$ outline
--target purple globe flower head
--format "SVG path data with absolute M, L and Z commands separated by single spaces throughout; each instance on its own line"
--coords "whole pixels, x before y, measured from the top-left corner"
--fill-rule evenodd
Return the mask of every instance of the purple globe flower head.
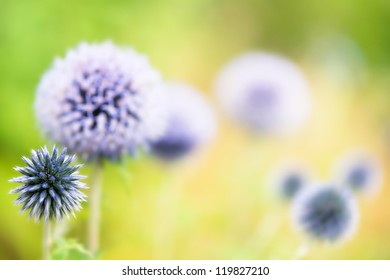
M 308 169 L 303 166 L 295 165 L 291 165 L 289 166 L 285 166 L 285 168 L 280 170 L 278 177 L 278 182 L 277 187 L 281 196 L 287 200 L 291 200 L 296 198 L 300 192 L 302 192 L 307 186 L 311 179 L 310 173 Z
M 290 199 L 296 196 L 299 191 L 303 188 L 305 184 L 305 180 L 303 176 L 301 174 L 297 173 L 293 173 L 289 174 L 286 174 L 286 176 L 283 181 L 281 185 L 282 194 L 287 198 Z
M 336 167 L 336 174 L 338 174 L 339 181 L 354 192 L 363 193 L 369 196 L 372 196 L 378 193 L 383 181 L 383 173 L 381 165 L 378 159 L 373 156 L 369 152 L 361 150 L 356 150 L 348 153 L 341 157 Z
M 37 150 L 32 150 L 32 154 L 31 159 L 23 157 L 23 161 L 28 165 L 24 167 L 16 167 L 15 170 L 21 173 L 23 176 L 9 180 L 23 185 L 14 189 L 9 193 L 17 193 L 19 197 L 15 200 L 17 204 L 22 204 L 22 211 L 30 211 L 29 215 L 37 220 L 44 219 L 45 221 L 50 220 L 59 220 L 70 214 L 74 215 L 74 210 L 81 210 L 81 203 L 85 201 L 85 195 L 79 190 L 87 187 L 79 181 L 87 177 L 78 174 L 78 170 L 83 164 L 75 165 L 70 164 L 74 161 L 75 156 L 68 156 L 65 148 L 60 154 L 55 146 L 51 153 L 45 148 Z
M 183 83 L 167 83 L 164 85 L 165 101 L 165 106 L 167 113 L 167 124 L 166 129 L 160 137 L 150 143 L 150 150 L 152 154 L 161 159 L 168 161 L 180 159 L 184 157 L 197 148 L 210 140 L 215 133 L 216 127 L 216 119 L 211 107 L 201 93 L 194 88 Z
M 215 88 L 222 107 L 232 118 L 254 132 L 264 134 L 286 134 L 294 132 L 302 126 L 307 120 L 310 115 L 312 102 L 309 88 L 305 77 L 299 68 L 290 61 L 284 58 L 273 54 L 255 52 L 243 54 L 233 60 L 222 70 L 217 79 Z
M 328 183 L 313 187 L 302 192 L 294 202 L 293 211 L 293 218 L 298 228 L 308 236 L 317 240 L 334 243 L 345 240 L 353 235 L 357 228 L 358 216 L 358 211 L 356 202 L 353 196 L 348 190 L 335 188 L 333 184 Z
M 150 66 L 146 57 L 141 55 L 130 49 L 125 49 L 117 47 L 110 42 L 106 42 L 99 44 L 92 44 L 82 43 L 73 50 L 68 51 L 64 59 L 58 58 L 51 67 L 43 76 L 37 90 L 35 108 L 38 121 L 44 133 L 56 142 L 60 143 L 71 151 L 80 154 L 85 160 L 96 160 L 100 158 L 107 158 L 111 160 L 120 159 L 124 154 L 133 152 L 161 134 L 164 129 L 164 113 L 160 105 L 161 96 L 159 83 L 161 79 L 159 73 Z
M 278 165 L 273 169 L 268 178 L 266 184 L 272 187 L 273 192 L 276 191 L 278 196 L 284 199 L 289 202 L 297 197 L 304 189 L 308 187 L 312 179 L 312 171 L 303 163 L 299 161 L 294 160 L 292 161 L 286 161 Z

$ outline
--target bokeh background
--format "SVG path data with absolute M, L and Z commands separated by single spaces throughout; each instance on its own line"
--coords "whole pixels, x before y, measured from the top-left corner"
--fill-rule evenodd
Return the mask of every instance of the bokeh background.
M 390 123 L 390 0 L 338 0 L 320 1 L 298 0 L 247 0 L 243 1 L 205 0 L 98 1 L 0 0 L 0 212 L 0 259 L 35 259 L 41 256 L 41 225 L 20 214 L 9 191 L 14 185 L 7 181 L 18 174 L 11 167 L 22 164 L 21 156 L 29 154 L 30 149 L 51 143 L 41 135 L 35 120 L 33 106 L 36 87 L 42 74 L 57 56 L 62 56 L 81 41 L 99 42 L 108 39 L 118 44 L 131 46 L 149 56 L 151 62 L 166 79 L 186 81 L 204 92 L 211 100 L 219 118 L 219 131 L 213 143 L 187 160 L 168 166 L 141 154 L 135 159 L 127 159 L 123 164 L 107 164 L 105 168 L 102 213 L 102 248 L 100 256 L 105 259 L 292 259 L 303 238 L 291 226 L 289 205 L 281 201 L 267 184 L 269 175 L 277 164 L 296 159 L 310 165 L 320 181 L 332 180 L 333 166 L 341 154 L 357 147 L 363 147 L 381 159 L 385 176 L 389 167 Z M 315 103 L 312 117 L 304 129 L 288 138 L 253 137 L 228 119 L 220 110 L 213 91 L 213 83 L 218 72 L 230 59 L 247 50 L 272 51 L 292 59 L 302 68 L 309 80 Z M 390 186 L 386 177 L 381 191 L 375 198 L 359 200 L 361 215 L 359 228 L 353 240 L 333 246 L 316 244 L 305 258 L 314 259 L 390 259 Z M 76 218 L 58 226 L 58 230 L 81 245 L 85 243 L 88 203 Z M 90 174 L 91 168 L 85 165 L 81 173 Z

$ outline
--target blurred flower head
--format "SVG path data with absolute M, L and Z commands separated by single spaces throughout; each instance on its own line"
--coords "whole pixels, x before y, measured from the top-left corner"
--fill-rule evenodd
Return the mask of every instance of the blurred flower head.
M 311 107 L 311 98 L 308 85 L 306 79 L 300 69 L 290 61 L 282 57 L 272 54 L 254 52 L 241 55 L 229 63 L 222 71 L 218 77 L 216 83 L 216 90 L 222 107 L 231 117 L 251 130 L 258 133 L 271 134 L 284 134 L 294 132 L 303 125 L 310 115 Z
M 369 153 L 364 151 L 353 151 L 348 153 L 341 157 L 336 167 L 336 172 L 341 183 L 348 187 L 352 190 L 356 192 L 361 192 L 367 194 L 372 195 L 376 194 L 379 190 L 383 181 L 383 173 L 381 165 L 375 157 Z
M 85 195 L 79 190 L 87 187 L 78 180 L 86 178 L 78 174 L 78 169 L 83 165 L 71 165 L 76 156 L 68 156 L 65 148 L 60 154 L 55 146 L 50 154 L 46 147 L 38 150 L 32 150 L 31 160 L 23 156 L 23 161 L 28 165 L 24 167 L 16 167 L 15 170 L 21 173 L 23 176 L 9 180 L 23 185 L 10 191 L 19 195 L 16 201 L 17 204 L 22 204 L 22 211 L 30 211 L 29 215 L 37 220 L 44 219 L 45 221 L 50 220 L 59 220 L 70 213 L 74 215 L 74 210 L 81 210 L 81 202 L 85 201 Z
M 271 174 L 270 179 L 270 185 L 278 191 L 278 194 L 287 200 L 291 200 L 298 196 L 298 194 L 304 190 L 308 186 L 310 182 L 312 177 L 312 173 L 307 166 L 302 164 L 298 162 L 286 162 L 285 164 L 279 165 L 275 168 Z
M 348 190 L 342 190 L 336 189 L 332 184 L 326 184 L 313 188 L 304 192 L 294 201 L 293 216 L 297 226 L 307 235 L 318 240 L 330 242 L 340 241 L 351 236 L 355 232 L 358 219 L 358 212 L 356 203 L 353 197 Z
M 164 86 L 165 106 L 167 113 L 167 126 L 163 134 L 150 143 L 150 150 L 152 154 L 164 160 L 175 160 L 185 156 L 198 147 L 211 139 L 215 133 L 216 127 L 216 121 L 215 116 L 210 105 L 200 92 L 194 88 L 183 83 L 166 83 Z
M 36 115 L 42 129 L 47 136 L 67 147 L 71 151 L 82 155 L 85 160 L 95 160 L 99 158 L 119 159 L 123 154 L 134 152 L 137 148 L 146 144 L 149 140 L 159 136 L 164 128 L 164 114 L 159 102 L 161 98 L 159 89 L 160 77 L 159 73 L 150 66 L 146 58 L 131 49 L 121 49 L 108 42 L 100 44 L 92 44 L 82 43 L 73 50 L 68 51 L 67 55 L 62 59 L 57 58 L 51 68 L 44 74 L 38 87 L 35 105 Z
M 305 183 L 305 178 L 301 175 L 303 174 L 295 173 L 289 173 L 291 174 L 286 174 L 281 183 L 281 191 L 284 197 L 290 199 L 295 197 L 300 190 L 304 187 Z

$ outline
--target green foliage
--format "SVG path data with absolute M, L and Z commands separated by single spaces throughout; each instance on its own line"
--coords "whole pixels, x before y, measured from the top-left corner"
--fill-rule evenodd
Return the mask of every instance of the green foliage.
M 96 255 L 94 255 L 89 252 L 88 251 L 85 247 L 76 240 L 74 239 L 59 239 L 54 242 L 52 251 L 51 255 L 52 259 L 57 260 L 87 260 L 96 259 L 99 257 Z

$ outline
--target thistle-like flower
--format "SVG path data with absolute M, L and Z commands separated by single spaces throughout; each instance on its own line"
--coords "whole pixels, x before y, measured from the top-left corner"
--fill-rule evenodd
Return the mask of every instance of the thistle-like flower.
M 349 153 L 348 153 L 341 158 L 338 163 L 336 172 L 340 181 L 346 186 L 352 190 L 356 192 L 361 192 L 366 194 L 373 195 L 377 193 L 382 183 L 383 175 L 382 169 L 380 164 L 378 160 L 372 155 L 367 152 L 361 151 L 354 151 Z
M 330 185 L 323 185 L 318 188 L 314 188 L 301 194 L 294 202 L 293 217 L 297 225 L 303 232 L 309 236 L 319 240 L 331 242 L 340 241 L 350 236 L 355 232 L 358 218 L 358 212 L 356 203 L 354 197 L 346 190 L 340 190 L 335 188 Z
M 188 85 L 181 83 L 165 83 L 164 90 L 166 100 L 167 122 L 167 126 L 165 132 L 158 138 L 150 143 L 150 150 L 153 155 L 165 160 L 175 160 L 183 157 L 212 138 L 215 133 L 216 127 L 216 121 L 215 116 L 209 104 L 200 92 Z
M 295 64 L 284 58 L 276 55 L 264 53 L 248 53 L 240 56 L 229 63 L 222 71 L 218 77 L 216 83 L 216 89 L 222 108 L 235 120 L 254 132 L 265 134 L 285 134 L 294 132 L 306 122 L 311 112 L 311 98 L 308 84 L 305 77 L 299 68 Z
M 126 153 L 131 153 L 148 142 L 161 134 L 164 128 L 164 114 L 160 104 L 160 74 L 150 66 L 146 58 L 132 50 L 119 48 L 108 42 L 100 44 L 92 44 L 82 43 L 74 50 L 69 50 L 64 59 L 56 59 L 53 65 L 43 76 L 37 90 L 35 108 L 38 121 L 44 133 L 56 142 L 60 143 L 66 147 L 73 153 L 78 153 L 86 160 L 95 160 L 101 158 L 116 160 Z
M 74 215 L 74 210 L 81 210 L 81 202 L 85 201 L 85 195 L 79 190 L 87 187 L 79 181 L 86 177 L 78 174 L 78 170 L 83 164 L 71 165 L 76 156 L 68 156 L 65 147 L 60 154 L 58 149 L 54 146 L 51 153 L 45 148 L 32 151 L 31 159 L 25 157 L 21 157 L 28 166 L 22 167 L 15 167 L 16 171 L 20 172 L 23 176 L 9 180 L 23 185 L 10 191 L 10 193 L 16 193 L 20 196 L 16 199 L 16 204 L 22 204 L 22 212 L 29 210 L 29 216 L 33 217 L 37 220 L 44 219 L 45 221 L 52 220 L 59 220 L 70 214 Z

